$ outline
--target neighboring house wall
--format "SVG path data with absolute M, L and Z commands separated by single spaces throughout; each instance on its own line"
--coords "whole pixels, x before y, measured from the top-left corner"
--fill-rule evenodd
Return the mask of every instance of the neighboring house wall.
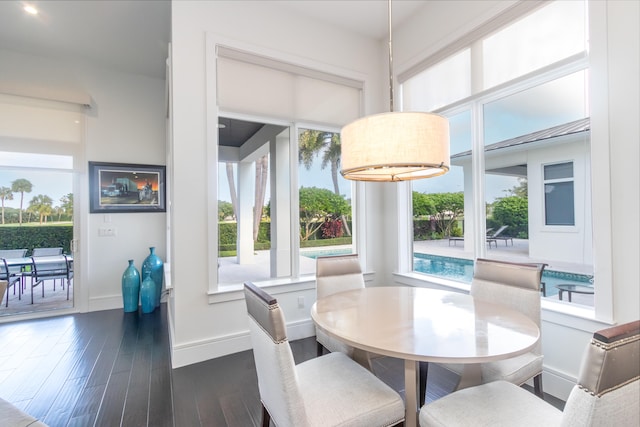
M 578 137 L 579 141 L 554 145 L 552 149 L 548 146 L 527 151 L 528 192 L 529 198 L 529 256 L 534 259 L 551 260 L 559 262 L 593 265 L 592 252 L 591 193 L 590 144 L 582 138 Z M 555 226 L 545 225 L 544 200 L 543 165 L 566 161 L 573 161 L 574 187 L 574 200 L 575 226 Z

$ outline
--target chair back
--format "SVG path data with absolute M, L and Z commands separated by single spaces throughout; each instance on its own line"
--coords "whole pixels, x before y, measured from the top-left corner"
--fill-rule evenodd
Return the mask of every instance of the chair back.
M 546 264 L 538 263 L 515 263 L 478 258 L 476 261 L 470 291 L 471 295 L 482 300 L 507 306 L 524 314 L 536 323 L 540 328 L 541 322 L 541 305 L 540 290 L 542 274 Z M 541 354 L 541 344 L 539 341 L 534 352 Z
M 316 282 L 317 298 L 322 298 L 338 292 L 355 289 L 364 288 L 365 286 L 362 271 L 357 254 L 344 255 L 319 257 L 316 260 Z
M 487 237 L 490 238 L 496 237 L 500 235 L 507 227 L 508 229 L 508 225 L 502 225 L 497 231 L 489 233 L 491 232 L 489 231 L 493 229 L 491 229 L 487 230 Z
M 69 263 L 65 255 L 57 255 L 53 256 L 31 256 L 33 269 L 32 274 L 37 281 L 41 280 L 62 278 L 65 279 L 69 279 L 70 277 Z
M 10 275 L 9 270 L 9 268 L 5 259 L 5 258 L 0 257 L 0 280 L 3 280 L 8 281 Z
M 0 250 L 0 258 L 22 258 L 26 257 L 27 249 L 2 249 L 4 250 Z
M 4 294 L 7 288 L 7 285 L 9 283 L 5 280 L 0 280 L 0 300 L 1 302 L 3 298 L 4 300 Z
M 260 399 L 276 425 L 308 425 L 307 418 L 301 394 L 298 388 L 294 358 L 287 338 L 285 318 L 277 300 L 263 290 L 252 283 L 248 282 L 244 284 L 244 292 L 249 320 L 249 325 L 257 375 Z
M 563 426 L 640 426 L 640 320 L 595 332 L 583 357 L 578 382 L 569 395 L 563 413 Z
M 60 255 L 64 252 L 62 247 L 49 247 L 47 248 L 34 248 L 32 254 L 33 257 L 47 256 Z

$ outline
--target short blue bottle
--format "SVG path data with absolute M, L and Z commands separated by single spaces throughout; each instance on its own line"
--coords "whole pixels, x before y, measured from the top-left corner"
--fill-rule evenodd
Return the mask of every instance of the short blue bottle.
M 154 280 L 150 277 L 151 272 L 147 270 L 144 275 L 144 279 L 141 284 L 140 291 L 140 296 L 142 313 L 152 313 L 155 309 L 155 302 L 156 286 Z
M 122 289 L 124 312 L 134 312 L 138 310 L 141 281 L 140 274 L 134 265 L 134 260 L 128 260 L 129 265 L 125 270 L 122 276 Z
M 159 307 L 161 299 L 163 282 L 164 275 L 163 270 L 163 266 L 164 264 L 161 258 L 155 254 L 155 247 L 149 247 L 150 253 L 143 262 L 142 267 L 142 276 L 144 277 L 146 272 L 149 271 L 156 286 L 155 291 L 156 291 L 154 301 L 155 307 Z

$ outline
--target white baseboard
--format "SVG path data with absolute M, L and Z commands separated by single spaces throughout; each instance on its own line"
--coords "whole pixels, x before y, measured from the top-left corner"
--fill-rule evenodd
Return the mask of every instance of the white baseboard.
M 90 298 L 88 302 L 88 312 L 97 311 L 116 309 L 123 309 L 123 302 L 122 295 L 116 295 L 114 296 L 110 296 L 94 298 Z
M 577 381 L 577 379 L 563 372 L 555 370 L 552 368 L 545 366 L 544 368 L 542 380 L 543 390 L 544 393 L 549 394 L 564 401 L 568 399 L 570 393 Z
M 248 329 L 240 333 L 217 337 L 212 339 L 180 344 L 172 344 L 172 350 L 171 359 L 173 369 L 177 368 L 247 350 L 252 348 Z M 287 324 L 287 332 L 289 341 L 310 337 L 315 335 L 315 328 L 311 319 Z

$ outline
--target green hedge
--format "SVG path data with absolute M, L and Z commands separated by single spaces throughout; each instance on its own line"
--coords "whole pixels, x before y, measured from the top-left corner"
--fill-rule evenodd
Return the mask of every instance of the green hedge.
M 8 226 L 0 227 L 0 249 L 19 249 L 28 248 L 27 256 L 29 256 L 34 248 L 39 247 L 62 247 L 65 254 L 70 252 L 70 243 L 73 238 L 73 229 L 72 225 L 61 225 L 57 226 Z
M 236 246 L 236 222 L 219 223 L 219 252 L 223 257 L 222 253 L 233 253 L 235 256 Z M 321 230 L 318 230 L 310 240 L 300 242 L 300 247 L 316 247 L 336 245 L 350 244 L 352 240 L 350 236 L 332 239 L 321 239 Z M 262 222 L 259 229 L 258 242 L 254 243 L 254 250 L 266 250 L 270 249 L 270 222 Z M 351 221 L 348 225 L 351 226 Z

